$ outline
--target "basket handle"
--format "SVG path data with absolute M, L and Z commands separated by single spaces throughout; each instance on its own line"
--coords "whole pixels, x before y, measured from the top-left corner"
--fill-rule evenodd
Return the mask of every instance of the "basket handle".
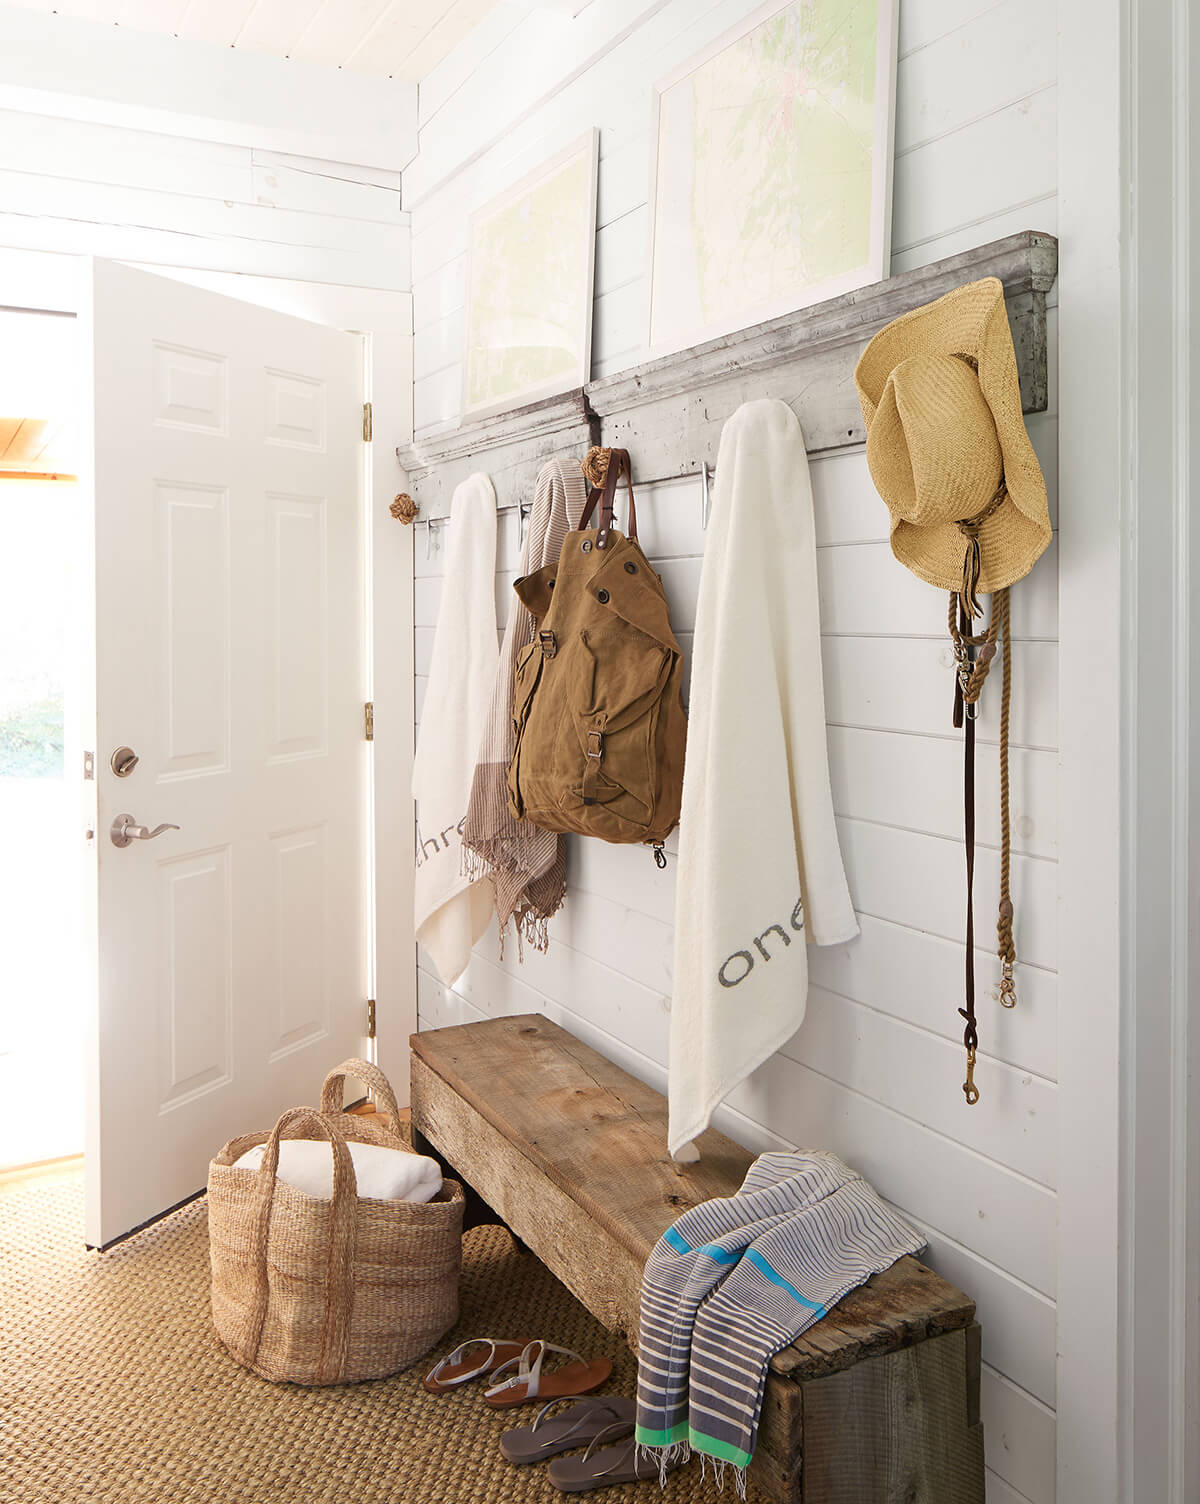
M 399 1129 L 399 1109 L 394 1092 L 387 1078 L 379 1068 L 370 1062 L 362 1059 L 348 1059 L 328 1073 L 322 1086 L 320 1109 L 323 1113 L 336 1116 L 344 1110 L 344 1089 L 346 1077 L 351 1076 L 363 1082 L 376 1095 L 377 1107 L 391 1115 L 391 1134 L 407 1147 L 407 1143 Z
M 325 1315 L 315 1383 L 334 1383 L 340 1376 L 345 1362 L 354 1297 L 353 1274 L 357 1235 L 357 1186 L 353 1162 L 345 1139 L 331 1118 L 309 1107 L 299 1107 L 283 1112 L 265 1143 L 259 1174 L 260 1197 L 252 1240 L 255 1259 L 254 1286 L 249 1322 L 248 1355 L 252 1364 L 257 1360 L 268 1304 L 267 1248 L 281 1141 L 287 1130 L 302 1124 L 314 1129 L 331 1143 L 334 1165 L 329 1225 Z

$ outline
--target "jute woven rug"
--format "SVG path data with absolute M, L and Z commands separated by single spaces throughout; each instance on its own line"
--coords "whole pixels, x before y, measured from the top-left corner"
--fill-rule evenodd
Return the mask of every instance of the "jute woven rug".
M 532 1406 L 502 1416 L 485 1409 L 478 1385 L 443 1397 L 427 1395 L 418 1382 L 428 1362 L 392 1379 L 339 1388 L 310 1389 L 266 1383 L 241 1368 L 224 1351 L 210 1325 L 206 1203 L 197 1201 L 104 1255 L 85 1252 L 82 1240 L 82 1177 L 74 1172 L 0 1186 L 0 1500 L 17 1504 L 77 1504 L 77 1500 L 144 1504 L 512 1504 L 563 1499 L 537 1467 L 515 1468 L 502 1458 L 496 1442 L 503 1429 L 532 1420 Z M 439 1354 L 470 1335 L 542 1337 L 590 1356 L 609 1354 L 616 1362 L 611 1392 L 634 1393 L 635 1359 L 530 1254 L 519 1252 L 504 1231 L 487 1227 L 466 1235 L 460 1325 L 434 1350 Z M 669 1504 L 696 1504 L 719 1497 L 694 1462 L 669 1478 L 662 1498 Z M 659 1499 L 657 1482 L 607 1489 L 595 1499 Z

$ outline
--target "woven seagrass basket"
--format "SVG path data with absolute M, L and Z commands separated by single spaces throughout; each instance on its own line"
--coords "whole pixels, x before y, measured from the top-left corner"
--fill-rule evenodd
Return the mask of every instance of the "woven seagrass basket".
M 388 1376 L 412 1364 L 432 1348 L 457 1319 L 464 1195 L 459 1184 L 448 1179 L 436 1199 L 426 1203 L 359 1198 L 347 1140 L 409 1150 L 396 1125 L 396 1103 L 386 1077 L 367 1061 L 348 1061 L 329 1075 L 322 1090 L 322 1111 L 300 1106 L 283 1113 L 272 1131 L 235 1137 L 210 1163 L 208 1186 L 213 1321 L 220 1339 L 238 1361 L 265 1379 L 311 1385 L 349 1383 Z M 317 1199 L 275 1178 L 281 1138 L 328 1138 L 334 1160 L 333 1200 Z M 379 1107 L 391 1113 L 391 1130 L 341 1110 L 342 1083 L 349 1074 L 374 1089 Z M 234 1167 L 240 1154 L 265 1143 L 261 1168 Z

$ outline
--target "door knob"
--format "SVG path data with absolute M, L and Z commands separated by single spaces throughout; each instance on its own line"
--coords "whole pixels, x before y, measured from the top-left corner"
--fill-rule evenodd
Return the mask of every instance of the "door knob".
M 170 829 L 179 830 L 178 824 L 162 823 L 152 830 L 142 825 L 137 824 L 133 815 L 122 813 L 115 816 L 110 829 L 112 843 L 119 848 L 127 847 L 133 840 L 151 840 Z

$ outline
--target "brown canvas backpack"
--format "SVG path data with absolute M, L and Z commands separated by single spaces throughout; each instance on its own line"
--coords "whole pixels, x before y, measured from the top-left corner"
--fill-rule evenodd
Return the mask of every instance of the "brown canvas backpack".
M 659 846 L 679 821 L 686 729 L 681 690 L 681 653 L 671 627 L 662 583 L 637 543 L 636 513 L 627 451 L 611 449 L 603 487 L 591 490 L 577 530 L 567 533 L 558 562 L 516 581 L 514 588 L 537 622 L 538 636 L 517 661 L 513 707 L 515 750 L 507 773 L 512 813 L 543 829 L 596 836 L 617 843 L 643 842 Z M 616 484 L 623 473 L 629 489 L 628 536 L 612 527 Z M 599 502 L 598 527 L 587 525 Z

